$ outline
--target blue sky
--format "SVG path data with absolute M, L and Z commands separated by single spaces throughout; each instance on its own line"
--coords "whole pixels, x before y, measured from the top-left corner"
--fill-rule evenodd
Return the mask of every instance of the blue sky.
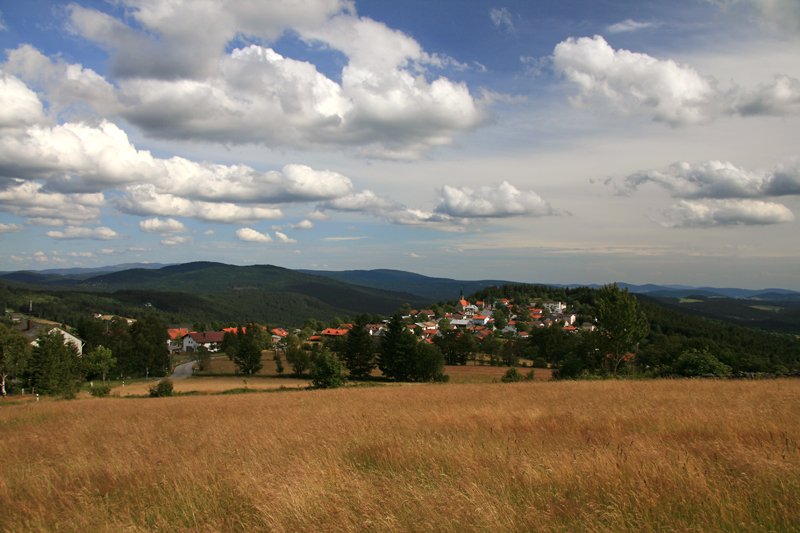
M 121 0 L 113 2 L 0 2 L 0 270 L 39 269 L 138 262 L 218 261 L 318 269 L 395 268 L 454 278 L 498 278 L 547 283 L 601 283 L 615 281 L 800 289 L 800 249 L 797 236 L 800 207 L 800 5 L 794 0 L 409 2 L 328 0 L 247 2 Z

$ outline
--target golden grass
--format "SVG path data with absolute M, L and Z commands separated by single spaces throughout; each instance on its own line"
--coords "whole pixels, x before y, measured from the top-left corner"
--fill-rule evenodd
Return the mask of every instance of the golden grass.
M 300 388 L 309 386 L 310 382 L 304 379 L 259 377 L 246 379 L 237 377 L 192 377 L 184 379 L 173 380 L 174 391 L 182 393 L 196 392 L 201 393 L 216 393 L 232 389 L 245 388 L 253 390 L 269 390 L 283 388 Z M 148 381 L 139 381 L 116 387 L 112 391 L 112 395 L 123 396 L 139 396 L 148 394 L 150 386 L 157 384 L 159 379 Z
M 693 381 L 629 381 L 395 386 L 228 396 L 50 401 L 0 407 L 0 528 L 12 531 L 557 531 L 792 531 L 800 527 L 800 381 L 719 382 Z
M 451 365 L 445 365 L 445 372 L 450 378 L 450 382 L 455 383 L 490 383 L 500 381 L 503 375 L 508 371 L 508 367 L 495 367 L 483 365 L 474 365 L 470 364 L 465 366 Z M 552 369 L 534 369 L 534 379 L 537 381 L 548 381 L 552 379 Z M 532 369 L 528 368 L 518 368 L 521 374 L 525 375 Z

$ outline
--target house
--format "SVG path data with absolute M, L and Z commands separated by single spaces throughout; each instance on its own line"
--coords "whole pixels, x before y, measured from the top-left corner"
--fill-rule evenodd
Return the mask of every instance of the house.
M 542 308 L 547 311 L 552 315 L 556 315 L 564 313 L 566 310 L 566 305 L 561 302 L 542 302 Z
M 272 335 L 279 336 L 277 337 L 283 338 L 287 337 L 290 333 L 284 329 L 275 327 L 271 331 Z
M 31 346 L 38 347 L 38 337 L 44 334 L 51 335 L 49 334 L 57 333 L 63 337 L 65 345 L 72 345 L 75 349 L 78 356 L 82 356 L 85 343 L 83 340 L 58 327 L 55 327 L 48 330 L 39 330 L 34 339 L 30 342 Z
M 468 319 L 454 319 L 450 321 L 450 323 L 451 327 L 464 329 L 465 328 L 472 325 L 472 321 Z
M 365 327 L 368 332 L 370 336 L 380 336 L 385 328 L 383 324 L 366 324 Z
M 167 335 L 168 336 L 167 343 L 168 349 L 170 353 L 175 353 L 180 352 L 183 348 L 183 337 L 189 334 L 189 328 L 167 328 Z
M 225 332 L 223 331 L 210 331 L 206 332 L 191 332 L 183 337 L 183 351 L 188 352 L 196 352 L 201 346 L 206 348 L 210 352 L 215 352 L 219 351 Z
M 324 337 L 333 338 L 342 337 L 348 334 L 349 329 L 339 328 L 326 328 L 319 334 Z
M 479 314 L 474 314 L 471 319 L 473 324 L 479 326 L 485 326 L 489 323 L 490 319 L 490 317 L 485 315 Z

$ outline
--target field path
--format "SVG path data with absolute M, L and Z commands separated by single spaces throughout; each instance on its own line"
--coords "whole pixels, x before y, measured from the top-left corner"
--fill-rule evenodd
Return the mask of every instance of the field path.
M 193 376 L 193 368 L 196 362 L 197 361 L 190 361 L 177 366 L 176 366 L 170 378 L 174 380 L 179 379 L 184 379 Z

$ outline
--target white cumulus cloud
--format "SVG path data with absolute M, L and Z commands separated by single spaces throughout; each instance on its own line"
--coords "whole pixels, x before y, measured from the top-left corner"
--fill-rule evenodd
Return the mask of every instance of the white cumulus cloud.
M 269 234 L 263 233 L 248 227 L 244 227 L 236 230 L 235 234 L 238 239 L 243 241 L 264 243 L 273 241 Z
M 725 200 L 711 199 L 698 201 L 688 200 L 683 200 L 663 213 L 664 217 L 662 224 L 667 227 L 706 227 L 752 225 L 768 225 L 792 222 L 794 218 L 793 213 L 784 205 L 777 203 L 758 200 Z
M 800 195 L 800 159 L 766 171 L 757 171 L 741 168 L 730 162 L 713 160 L 694 164 L 683 162 L 674 163 L 665 170 L 650 170 L 638 172 L 625 178 L 625 186 L 628 191 L 633 191 L 646 183 L 653 183 L 668 191 L 673 197 L 684 198 L 757 198 L 771 196 Z
M 584 103 L 593 98 L 606 101 L 625 111 L 641 111 L 651 115 L 653 119 L 676 125 L 703 122 L 710 118 L 716 92 L 711 80 L 701 75 L 691 67 L 679 64 L 671 60 L 660 60 L 646 54 L 613 49 L 602 36 L 570 38 L 556 45 L 553 55 L 554 68 L 578 89 L 574 102 Z
M 606 29 L 609 33 L 624 33 L 637 31 L 653 27 L 655 23 L 649 22 L 638 21 L 631 19 L 627 19 L 608 26 Z
M 474 218 L 493 218 L 517 216 L 543 216 L 556 214 L 555 210 L 535 192 L 530 190 L 519 190 L 507 181 L 503 181 L 499 184 L 486 186 L 477 188 L 445 186 L 441 189 L 439 202 L 435 210 L 439 213 L 455 217 Z
M 161 219 L 155 216 L 154 218 L 143 220 L 139 222 L 139 226 L 142 231 L 158 233 L 176 233 L 185 231 L 185 225 L 181 222 L 173 218 Z
M 70 226 L 67 226 L 64 230 L 58 231 L 48 231 L 46 235 L 52 238 L 61 240 L 78 239 L 105 240 L 111 240 L 120 237 L 113 229 L 103 226 L 94 228 Z
M 96 10 L 73 5 L 68 8 L 71 27 L 76 34 L 97 43 L 109 50 L 121 116 L 154 135 L 166 138 L 196 139 L 227 143 L 259 143 L 271 146 L 351 146 L 371 156 L 413 159 L 433 147 L 451 143 L 457 133 L 475 128 L 486 119 L 485 104 L 471 94 L 466 85 L 432 73 L 432 69 L 465 66 L 452 58 L 426 52 L 414 38 L 367 17 L 358 17 L 351 2 L 326 1 L 302 2 L 303 14 L 293 2 L 229 3 L 210 1 L 199 4 L 181 0 L 168 3 L 128 0 L 130 14 L 141 29 Z M 294 32 L 311 47 L 325 47 L 343 54 L 347 60 L 336 80 L 324 74 L 311 62 L 284 56 L 267 45 L 288 30 Z M 260 43 L 230 47 L 236 37 Z M 86 100 L 103 101 L 100 96 L 87 95 Z

